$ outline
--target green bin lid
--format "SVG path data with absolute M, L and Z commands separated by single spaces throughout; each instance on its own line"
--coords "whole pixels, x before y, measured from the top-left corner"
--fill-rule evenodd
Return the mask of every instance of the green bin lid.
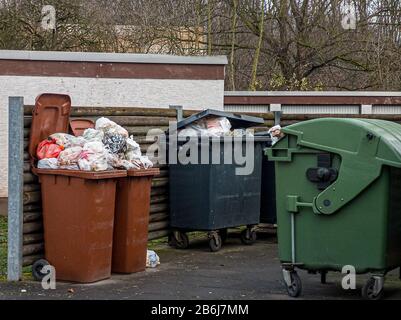
M 282 130 L 286 136 L 278 141 L 272 148 L 266 150 L 269 160 L 289 162 L 293 161 L 293 155 L 311 151 L 323 151 L 338 154 L 341 158 L 341 163 L 336 180 L 316 196 L 311 203 L 303 203 L 297 195 L 287 195 L 287 208 L 292 212 L 298 212 L 298 206 L 310 206 L 316 214 L 332 214 L 339 211 L 346 204 L 351 201 L 381 175 L 383 165 L 401 167 L 401 125 L 389 121 L 369 119 L 329 118 L 321 118 L 290 125 Z
M 297 123 L 286 127 L 281 130 L 286 134 L 297 136 L 297 145 L 340 154 L 354 155 L 356 157 L 365 155 L 359 152 L 362 142 L 368 144 L 373 143 L 377 146 L 372 151 L 376 160 L 390 166 L 401 167 L 401 125 L 393 122 L 383 120 L 371 119 L 329 118 L 321 118 Z M 272 148 L 281 148 L 279 142 Z

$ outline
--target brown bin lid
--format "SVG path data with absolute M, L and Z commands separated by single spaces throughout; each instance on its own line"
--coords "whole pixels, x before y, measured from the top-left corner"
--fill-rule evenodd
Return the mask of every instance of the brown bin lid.
M 46 93 L 39 95 L 36 99 L 35 106 L 33 110 L 29 144 L 29 153 L 32 160 L 36 159 L 36 152 L 38 144 L 52 134 L 57 133 L 68 133 L 69 118 L 71 109 L 71 98 L 67 95 Z
M 160 173 L 159 168 L 151 168 L 147 169 L 133 169 L 127 170 L 127 176 L 154 176 L 159 174 Z
M 57 169 L 41 169 L 33 168 L 32 170 L 35 174 L 40 175 L 51 175 L 64 176 L 80 178 L 85 179 L 96 180 L 100 179 L 117 178 L 127 177 L 127 171 L 123 170 L 119 170 L 97 171 L 98 172 L 92 171 L 71 170 Z
M 70 126 L 72 133 L 76 136 L 82 136 L 84 131 L 89 128 L 95 128 L 95 124 L 92 120 L 88 119 L 74 119 L 70 120 Z

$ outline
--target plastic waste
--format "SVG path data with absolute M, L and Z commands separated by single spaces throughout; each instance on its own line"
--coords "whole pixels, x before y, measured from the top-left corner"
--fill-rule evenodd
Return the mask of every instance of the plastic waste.
M 156 266 L 160 264 L 160 259 L 158 255 L 157 255 L 155 251 L 151 250 L 147 250 L 147 256 L 146 263 L 146 267 L 151 268 L 153 268 L 158 267 Z
M 284 135 L 281 130 L 281 126 L 280 125 L 276 125 L 274 126 L 268 130 L 268 134 L 269 132 L 271 137 L 272 143 L 273 146 L 278 140 L 284 136 Z
M 60 153 L 58 159 L 60 167 L 66 168 L 68 166 L 75 165 L 77 164 L 83 150 L 83 148 L 78 146 L 75 147 L 67 148 Z
M 82 147 L 86 142 L 87 142 L 85 138 L 81 137 L 76 137 L 72 135 L 64 133 L 54 133 L 56 134 L 52 134 L 49 138 L 54 139 L 56 143 L 57 144 L 65 148 L 68 148 L 78 146 Z
M 108 151 L 113 154 L 125 153 L 126 149 L 126 137 L 120 134 L 114 134 L 106 133 L 103 139 L 103 143 Z
M 82 149 L 82 151 L 80 155 L 80 159 L 78 161 L 78 165 L 81 170 L 88 171 L 103 171 L 109 169 L 108 162 L 108 158 L 109 154 L 102 142 L 98 141 L 92 141 L 86 143 Z
M 100 130 L 98 130 L 91 128 L 89 128 L 85 130 L 82 136 L 86 141 L 102 141 L 104 137 L 104 132 Z
M 45 158 L 40 160 L 39 159 L 37 166 L 40 169 L 57 169 L 59 168 L 58 163 L 58 159 L 56 158 Z
M 60 152 L 64 150 L 64 147 L 57 144 L 55 139 L 47 138 L 49 139 L 44 140 L 40 142 L 37 148 L 37 157 L 39 160 L 47 158 L 56 158 L 59 156 Z
M 125 136 L 123 137 L 128 138 L 128 131 L 119 125 L 105 117 L 101 117 L 96 121 L 95 128 L 96 130 L 100 130 L 104 132 L 104 134 L 108 134 L 113 135 L 115 134 Z

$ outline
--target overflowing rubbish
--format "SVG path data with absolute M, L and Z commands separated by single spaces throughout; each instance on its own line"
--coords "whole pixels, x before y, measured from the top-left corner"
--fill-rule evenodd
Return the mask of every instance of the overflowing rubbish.
M 272 140 L 272 144 L 275 144 L 278 140 L 284 136 L 283 132 L 281 131 L 281 127 L 280 125 L 276 125 L 274 126 L 268 130 L 268 132 L 270 135 Z
M 151 268 L 153 268 L 158 267 L 156 266 L 160 264 L 160 259 L 158 255 L 157 255 L 155 251 L 151 250 L 147 250 L 147 256 L 146 263 L 146 267 Z
M 230 121 L 227 117 L 210 116 L 202 118 L 188 125 L 184 128 L 179 131 L 179 135 L 184 137 L 205 136 L 214 137 L 231 136 L 238 137 L 249 136 L 253 136 L 252 130 L 246 129 L 234 129 Z
M 102 117 L 96 121 L 95 129 L 89 128 L 84 131 L 82 136 L 77 137 L 66 133 L 55 133 L 50 136 L 39 144 L 37 150 L 38 164 L 38 168 L 45 169 L 61 169 L 91 171 L 102 171 L 116 169 L 147 169 L 154 166 L 150 159 L 142 154 L 139 144 L 134 140 L 133 136 L 129 137 L 128 131 L 114 122 L 106 118 Z
M 56 140 L 49 137 L 49 138 L 43 141 L 38 145 L 37 150 L 37 158 L 41 160 L 41 159 L 50 158 L 57 158 L 62 150 L 64 150 L 64 146 L 62 145 L 57 145 Z

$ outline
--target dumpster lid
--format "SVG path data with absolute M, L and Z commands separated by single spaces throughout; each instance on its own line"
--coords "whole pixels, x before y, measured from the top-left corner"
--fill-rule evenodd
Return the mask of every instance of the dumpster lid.
M 372 119 L 358 119 L 324 118 L 306 121 L 285 127 L 283 131 L 286 135 L 282 138 L 271 148 L 266 150 L 269 160 L 274 161 L 291 162 L 294 154 L 305 152 L 309 149 L 318 156 L 321 151 L 336 154 L 341 157 L 341 163 L 339 168 L 329 168 L 339 173 L 334 181 L 319 177 L 317 180 L 310 180 L 312 184 L 320 181 L 330 181 L 329 185 L 308 203 L 302 202 L 297 195 L 287 195 L 287 209 L 291 212 L 298 212 L 298 207 L 307 206 L 313 208 L 313 212 L 320 214 L 332 214 L 337 212 L 355 198 L 381 175 L 383 165 L 401 168 L 401 125 L 388 121 Z M 320 165 L 317 158 L 318 167 L 310 168 L 304 170 L 318 170 Z
M 297 136 L 297 144 L 301 146 L 309 147 L 348 156 L 355 158 L 362 157 L 366 160 L 367 157 L 373 156 L 378 162 L 392 166 L 401 167 L 401 125 L 390 121 L 371 119 L 331 118 L 321 118 L 302 122 L 288 126 L 282 129 L 285 134 Z M 376 144 L 367 156 L 365 149 L 361 149 L 364 145 L 365 139 L 367 144 Z M 273 148 L 281 148 L 280 140 Z
M 192 123 L 201 119 L 209 116 L 222 117 L 226 117 L 230 122 L 232 126 L 232 129 L 248 128 L 257 125 L 264 124 L 264 119 L 259 117 L 255 117 L 246 115 L 240 115 L 228 112 L 220 111 L 218 110 L 208 109 L 201 112 L 195 114 L 177 123 L 177 129 L 180 129 Z
M 69 95 L 45 93 L 40 95 L 36 99 L 35 106 L 32 113 L 32 122 L 30 131 L 29 146 L 29 154 L 32 162 L 36 157 L 36 152 L 38 144 L 52 134 L 57 133 L 68 133 L 69 118 L 71 109 L 71 100 Z
M 71 131 L 74 135 L 75 136 L 82 136 L 84 131 L 89 128 L 95 128 L 95 124 L 92 120 L 88 119 L 71 119 L 70 122 L 69 121 Z

